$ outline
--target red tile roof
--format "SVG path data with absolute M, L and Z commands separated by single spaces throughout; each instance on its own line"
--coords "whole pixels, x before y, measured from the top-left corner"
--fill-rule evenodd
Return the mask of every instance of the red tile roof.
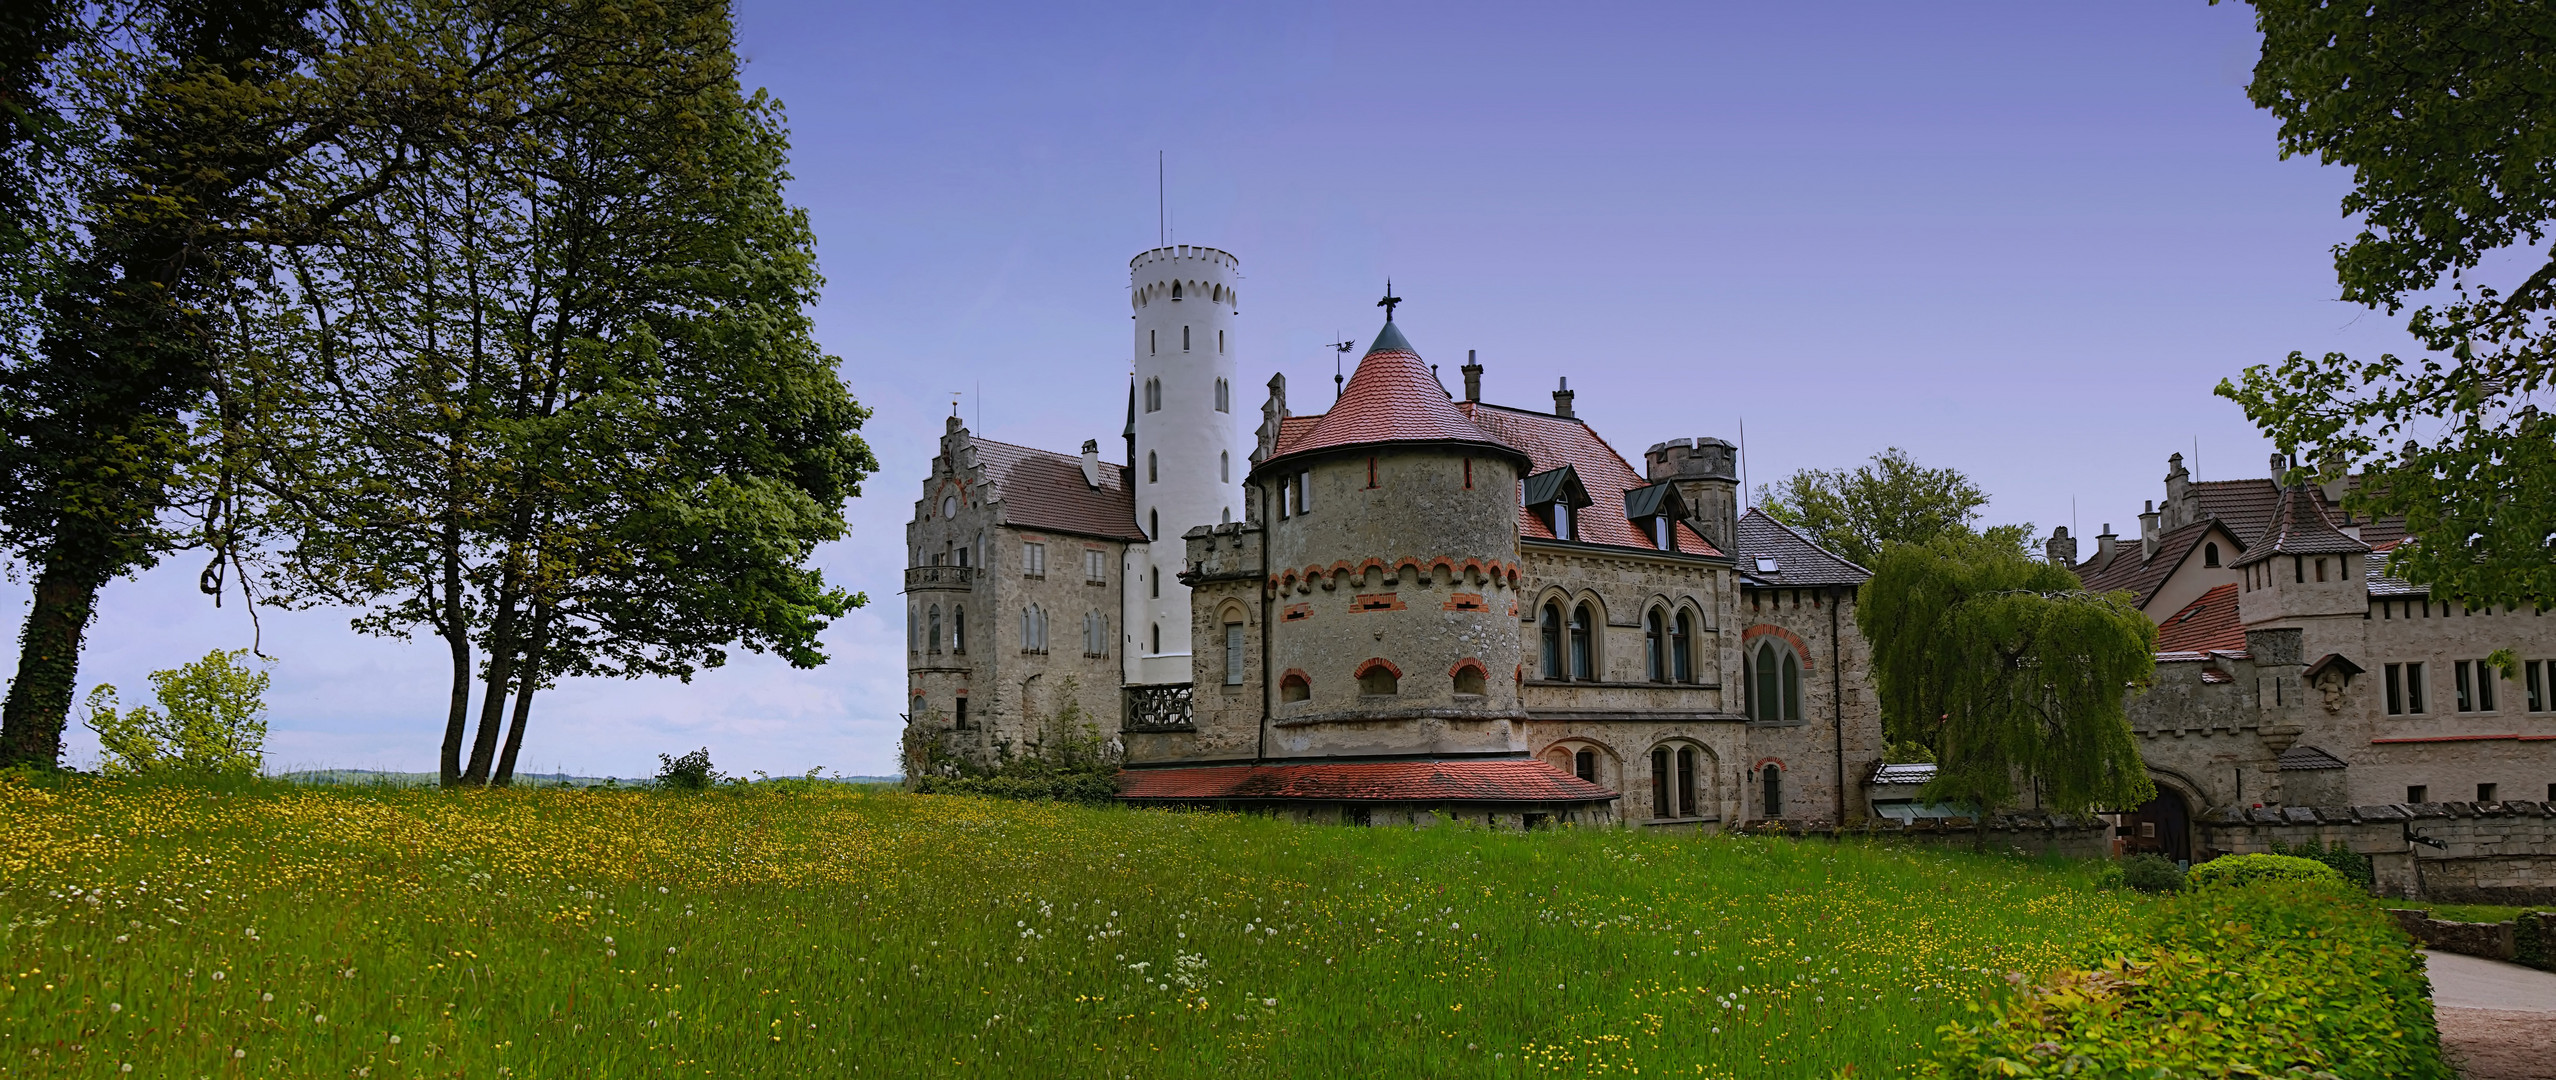
M 1001 502 L 1006 525 L 1129 541 L 1146 540 L 1133 515 L 1133 502 L 1120 466 L 1104 463 L 1099 468 L 1100 487 L 1092 488 L 1083 477 L 1081 458 L 970 436 L 976 459 Z
M 2142 558 L 2143 545 L 2136 541 L 2116 543 L 2109 557 L 2098 557 L 2073 568 L 2087 589 L 2101 594 L 2125 589 L 2134 595 L 2134 603 L 2143 607 L 2153 598 L 2155 592 L 2213 529 L 2213 520 L 2205 519 L 2162 534 L 2154 558 Z
M 2230 583 L 2214 587 L 2159 624 L 2156 650 L 2160 652 L 2184 652 L 2241 651 L 2246 648 L 2245 629 L 2238 616 L 2238 584 Z
M 1120 772 L 1120 799 L 1186 802 L 1222 800 L 1420 802 L 1584 802 L 1616 799 L 1617 793 L 1562 772 L 1540 761 L 1522 759 L 1444 760 L 1138 769 Z
M 1389 321 L 1348 381 L 1338 401 L 1309 428 L 1291 434 L 1290 425 L 1282 423 L 1279 441 L 1269 461 L 1325 450 L 1386 443 L 1471 443 L 1499 449 L 1508 449 L 1465 418 L 1419 356 Z
M 1530 475 L 1570 465 L 1594 501 L 1574 515 L 1580 542 L 1653 550 L 1658 548 L 1626 515 L 1625 493 L 1649 483 L 1596 432 L 1575 419 L 1475 402 L 1454 403 L 1471 422 L 1506 445 L 1524 452 L 1530 458 Z M 1681 553 L 1715 555 L 1723 554 L 1682 522 L 1677 527 L 1677 548 Z M 1533 512 L 1520 508 L 1520 533 L 1528 538 L 1553 539 L 1553 533 Z
M 2274 516 L 2261 538 L 2249 544 L 2249 551 L 2232 565 L 2243 566 L 2267 560 L 2278 554 L 2310 555 L 2319 554 L 2367 554 L 2371 549 L 2369 545 L 2341 532 L 2327 515 L 2323 495 L 2313 486 L 2297 485 L 2285 491 Z

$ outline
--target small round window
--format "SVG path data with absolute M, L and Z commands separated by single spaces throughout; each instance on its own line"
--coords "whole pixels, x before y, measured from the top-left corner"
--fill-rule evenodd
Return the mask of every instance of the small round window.
M 958 508 L 958 501 L 954 495 L 949 495 L 944 497 L 942 505 L 942 512 L 945 519 L 954 519 Z

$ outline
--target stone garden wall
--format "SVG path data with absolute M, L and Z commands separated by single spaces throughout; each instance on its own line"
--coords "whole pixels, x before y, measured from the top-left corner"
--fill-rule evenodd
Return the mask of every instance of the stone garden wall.
M 2520 904 L 2556 903 L 2556 802 L 2450 803 L 2288 807 L 2217 811 L 2196 824 L 2202 848 L 2219 854 L 2270 852 L 2272 845 L 2340 844 L 2371 859 L 2375 888 L 2380 895 L 2455 903 Z

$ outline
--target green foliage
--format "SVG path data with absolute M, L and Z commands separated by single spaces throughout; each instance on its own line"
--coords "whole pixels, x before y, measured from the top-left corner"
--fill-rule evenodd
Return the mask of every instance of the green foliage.
M 2322 880 L 2268 880 L 2253 888 L 2194 889 L 2160 902 L 2142 927 L 2087 955 L 2081 967 L 1984 1007 L 1984 1021 L 1948 1026 L 1931 1075 L 1948 1078 L 2297 1076 L 2333 1080 L 2456 1080 L 2440 1051 L 2421 954 L 2372 901 L 2329 874 Z
M 2556 417 L 2544 411 L 2544 392 L 2556 379 L 2556 258 L 2542 248 L 2556 211 L 2556 144 L 2545 119 L 2556 112 L 2556 79 L 2545 59 L 2545 43 L 2556 38 L 2556 9 L 2543 4 L 2456 0 L 2419 4 L 2339 5 L 2307 0 L 2254 0 L 2264 47 L 2247 94 L 2280 120 L 2279 149 L 2350 169 L 2353 183 L 2340 208 L 2361 230 L 2333 253 L 2342 299 L 2394 313 L 2415 304 L 2406 326 L 2431 355 L 2356 360 L 2340 352 L 2251 367 L 2218 388 L 2284 451 L 2313 452 L 2325 475 L 2358 464 L 2366 479 L 2344 502 L 2355 512 L 2404 515 L 2413 540 L 2390 553 L 2391 572 L 2471 603 L 2534 604 L 2556 599 L 2556 561 L 2548 558 L 2549 537 L 2556 534 Z
M 2374 869 L 2367 856 L 2352 850 L 2348 845 L 2338 841 L 2330 845 L 2318 840 L 2310 840 L 2293 846 L 2276 840 L 2271 843 L 2271 854 L 2311 859 L 2330 867 L 2345 880 L 2357 883 L 2366 890 L 2374 888 Z
M 2186 872 L 2173 861 L 2155 853 L 2137 853 L 2126 856 L 2115 864 L 2122 875 L 2122 884 L 2137 891 L 2154 894 L 2180 892 L 2186 885 Z
M 2522 912 L 2515 915 L 2515 961 L 2544 970 L 2556 971 L 2556 911 Z
M 1945 537 L 1980 536 L 1974 525 L 1990 498 L 1958 469 L 1921 467 L 1901 448 L 1891 447 L 1852 470 L 1802 470 L 1757 493 L 1756 506 L 1772 518 L 1799 529 L 1844 558 L 1869 567 L 1893 544 L 1923 543 Z M 1984 535 L 2004 546 L 2024 551 L 2033 530 L 2029 524 L 1991 527 Z
M 97 735 L 104 751 L 102 770 L 111 775 L 255 776 L 263 767 L 262 744 L 267 731 L 264 697 L 272 678 L 264 666 L 252 667 L 241 662 L 250 652 L 244 649 L 227 652 L 216 650 L 181 668 L 157 671 L 149 675 L 160 709 L 140 705 L 119 713 L 115 687 L 101 683 L 86 697 L 87 724 Z
M 2044 807 L 2072 815 L 2099 807 L 2138 805 L 2154 795 L 2125 715 L 2125 699 L 2153 677 L 2155 627 L 2125 596 L 2084 592 L 2074 575 L 1983 538 L 1949 537 L 1888 548 L 1860 593 L 1856 621 L 1872 644 L 1872 668 L 1889 740 L 1924 742 L 1937 754 L 1938 773 L 1921 794 L 1926 800 L 1993 809 L 2018 805 L 2021 781 L 2032 784 Z
M 2347 880 L 2334 867 L 2315 859 L 2289 855 L 2253 853 L 2224 856 L 2197 864 L 2186 874 L 2190 887 L 2236 886 L 2276 880 Z
M 655 778 L 656 783 L 661 789 L 698 792 L 729 779 L 715 770 L 705 746 L 680 756 L 660 754 L 661 768 Z
M 1934 763 L 1936 759 L 1933 749 L 1922 742 L 1911 740 L 1890 741 L 1884 747 L 1883 762 L 1890 764 Z

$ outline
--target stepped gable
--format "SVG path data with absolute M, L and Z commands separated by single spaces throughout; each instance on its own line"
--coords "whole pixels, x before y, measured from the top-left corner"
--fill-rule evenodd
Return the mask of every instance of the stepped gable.
M 1282 421 L 1279 442 L 1263 468 L 1271 462 L 1315 452 L 1381 444 L 1472 444 L 1503 453 L 1517 453 L 1468 420 L 1392 322 L 1387 321 L 1332 408 L 1301 429 Z
M 2072 568 L 2089 591 L 2100 593 L 2127 591 L 2133 593 L 2135 606 L 2144 607 L 2153 597 L 2156 591 L 2208 533 L 2212 521 L 2205 519 L 2159 535 L 2155 557 L 2143 559 L 2144 546 L 2138 542 L 2116 543 L 2109 557 L 2100 557 Z M 2242 531 L 2231 528 L 2231 532 L 2243 537 Z
M 1189 802 L 1204 800 L 1417 802 L 1580 803 L 1616 800 L 1619 793 L 1564 773 L 1541 761 L 1523 759 L 1433 760 L 1177 768 L 1129 769 L 1119 773 L 1121 800 Z
M 2249 551 L 2230 565 L 2241 567 L 2263 562 L 2281 554 L 2300 555 L 2365 555 L 2371 551 L 2370 545 L 2341 532 L 2326 514 L 2321 494 L 2313 487 L 2298 484 L 2284 491 L 2280 504 L 2261 539 L 2249 545 Z
M 1796 530 L 1752 507 L 1736 522 L 1735 543 L 1741 573 L 1757 584 L 1774 587 L 1797 586 L 1856 586 L 1871 577 L 1871 571 L 1832 552 Z
M 2159 624 L 2155 648 L 2159 654 L 2174 653 L 2206 654 L 2212 652 L 2241 652 L 2246 649 L 2245 628 L 2238 615 L 2238 584 L 2230 583 L 2214 587 Z
M 1105 464 L 1099 469 L 1100 486 L 1089 486 L 1082 472 L 1083 458 L 970 436 L 976 460 L 1001 503 L 1005 525 L 1139 543 L 1147 539 L 1135 521 L 1132 497 L 1120 466 Z
M 1648 486 L 1650 482 L 1622 458 L 1601 436 L 1576 419 L 1477 402 L 1457 402 L 1452 405 L 1480 429 L 1528 456 L 1530 476 L 1571 465 L 1593 501 L 1574 515 L 1582 543 L 1657 551 L 1657 545 L 1626 516 L 1626 492 Z M 1683 522 L 1676 524 L 1678 553 L 1717 556 L 1724 554 Z M 1555 539 L 1552 531 L 1530 510 L 1520 507 L 1520 534 L 1531 539 Z

